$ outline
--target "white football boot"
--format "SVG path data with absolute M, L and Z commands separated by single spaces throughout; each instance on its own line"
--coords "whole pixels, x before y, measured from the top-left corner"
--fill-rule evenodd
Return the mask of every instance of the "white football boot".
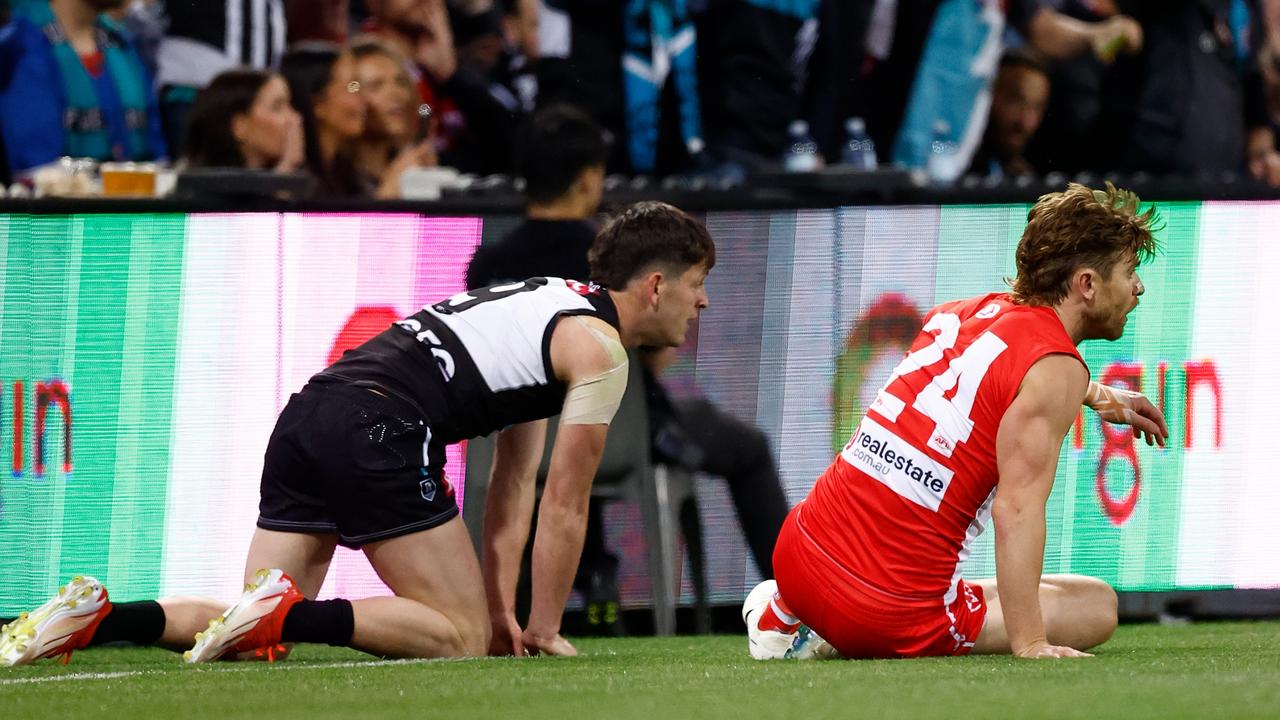
M 782 659 L 786 657 L 799 633 L 785 633 L 773 630 L 763 630 L 758 627 L 759 617 L 768 607 L 777 590 L 776 581 L 769 579 L 758 584 L 748 595 L 743 605 L 742 616 L 747 628 L 750 654 L 756 660 Z
M 757 585 L 748 595 L 743 605 L 742 616 L 748 630 L 749 652 L 754 659 L 760 660 L 783 659 L 797 659 L 802 660 L 839 658 L 838 653 L 833 647 L 802 623 L 795 632 L 789 633 L 773 630 L 763 630 L 758 627 L 759 617 L 769 605 L 777 591 L 775 580 L 765 580 Z
M 280 569 L 259 570 L 238 601 L 220 616 L 211 620 L 207 629 L 196 634 L 194 647 L 183 654 L 187 663 L 211 662 L 229 654 L 242 659 L 247 654 L 265 655 L 268 660 L 281 659 L 288 651 L 277 653 L 284 621 L 291 606 L 302 600 L 303 596 L 292 579 Z
M 60 588 L 55 596 L 35 610 L 23 613 L 10 623 L 0 628 L 0 666 L 15 666 L 29 664 L 39 659 L 61 655 L 63 664 L 68 663 L 72 652 L 88 644 L 102 619 L 112 610 L 106 590 L 95 578 L 79 575 Z

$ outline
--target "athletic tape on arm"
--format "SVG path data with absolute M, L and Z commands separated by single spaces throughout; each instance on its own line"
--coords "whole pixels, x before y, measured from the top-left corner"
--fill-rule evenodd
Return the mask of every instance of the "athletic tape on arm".
M 1102 419 L 1115 423 L 1132 424 L 1137 415 L 1133 409 L 1133 402 L 1142 395 L 1136 392 L 1112 387 L 1095 382 L 1090 382 L 1084 401 L 1085 405 L 1095 410 Z
M 616 413 L 627 385 L 628 363 L 626 353 L 619 340 L 604 333 L 587 322 L 580 316 L 575 316 L 575 320 L 587 329 L 609 356 L 613 364 L 612 368 L 592 377 L 580 379 L 569 387 L 561 415 L 561 424 L 609 424 Z

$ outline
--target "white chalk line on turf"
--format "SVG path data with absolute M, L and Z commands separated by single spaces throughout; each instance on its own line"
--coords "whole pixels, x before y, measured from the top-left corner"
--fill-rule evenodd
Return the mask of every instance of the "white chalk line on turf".
M 121 671 L 117 672 L 91 673 L 82 673 L 63 675 L 0 679 L 0 686 L 30 684 L 76 680 L 94 680 L 120 678 L 149 674 L 155 671 Z
M 209 666 L 193 668 L 184 672 L 205 673 L 226 673 L 260 671 L 274 672 L 294 670 L 355 668 L 377 667 L 449 662 L 473 661 L 481 658 L 433 658 L 425 659 L 350 661 L 312 664 L 290 663 L 285 662 L 268 664 L 260 663 L 245 663 L 222 666 Z M 104 680 L 145 676 L 175 674 L 184 670 L 137 670 L 127 671 L 84 673 L 16 678 L 0 678 L 0 686 L 35 684 L 84 680 Z

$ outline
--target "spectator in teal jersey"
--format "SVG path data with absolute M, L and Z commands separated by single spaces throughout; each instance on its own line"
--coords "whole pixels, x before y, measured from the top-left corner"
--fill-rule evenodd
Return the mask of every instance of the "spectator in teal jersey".
M 104 12 L 122 7 L 126 0 L 25 0 L 13 4 L 10 22 L 0 29 L 0 116 L 9 165 L 16 177 L 65 155 L 120 161 L 165 159 L 166 154 L 152 82 L 129 34 Z

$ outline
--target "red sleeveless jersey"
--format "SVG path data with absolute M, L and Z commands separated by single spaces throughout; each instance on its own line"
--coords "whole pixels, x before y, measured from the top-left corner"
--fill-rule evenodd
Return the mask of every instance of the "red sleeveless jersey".
M 929 313 L 923 330 L 866 413 L 857 430 L 799 509 L 797 519 L 804 533 L 835 562 L 871 587 L 901 599 L 951 603 L 970 545 L 987 524 L 997 483 L 996 440 L 999 425 L 1030 366 L 1047 354 L 1068 354 L 1084 362 L 1053 309 L 1018 305 L 1006 294 L 993 294 L 939 305 Z

